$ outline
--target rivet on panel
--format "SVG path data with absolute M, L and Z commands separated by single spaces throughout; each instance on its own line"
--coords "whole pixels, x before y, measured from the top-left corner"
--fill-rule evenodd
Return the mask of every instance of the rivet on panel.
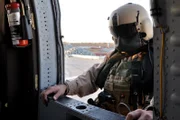
M 172 89 L 173 92 L 175 92 L 175 89 Z
M 174 19 L 172 19 L 172 22 L 174 22 Z
M 157 70 L 156 74 L 158 75 L 159 73 Z
M 157 64 L 157 67 L 159 67 L 159 64 Z
M 165 106 L 166 107 L 169 105 L 166 103 Z
M 168 81 L 166 81 L 165 84 L 168 84 Z
M 174 46 L 180 47 L 180 40 L 179 42 L 180 35 L 178 34 L 173 34 L 172 36 L 171 34 L 170 40 L 170 44 Z
M 170 65 L 166 65 L 166 68 L 170 67 L 168 66 Z
M 157 50 L 159 50 L 159 46 L 157 46 Z
M 167 50 L 168 50 L 168 47 L 164 48 Z
M 166 108 L 164 111 L 164 114 L 168 113 L 167 112 Z
M 172 78 L 173 82 L 175 79 L 176 78 Z
M 174 93 L 170 95 L 170 99 L 172 102 L 174 104 L 179 106 L 180 104 L 180 96 L 178 94 L 174 92 Z
M 156 80 L 156 83 L 159 83 L 159 80 Z
M 158 103 L 160 102 L 155 102 L 156 105 L 160 104 Z
M 169 74 L 166 72 L 165 75 L 166 76 Z
M 155 99 L 158 99 L 159 97 L 157 95 Z
M 175 49 L 172 49 L 173 52 L 175 52 Z
M 180 64 L 174 64 L 170 67 L 170 71 L 172 75 L 176 76 L 180 76 Z
M 159 91 L 159 88 L 157 88 L 156 91 Z

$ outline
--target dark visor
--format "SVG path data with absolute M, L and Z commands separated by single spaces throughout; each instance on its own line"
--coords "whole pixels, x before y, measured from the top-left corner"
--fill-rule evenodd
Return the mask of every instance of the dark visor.
M 129 23 L 131 24 L 126 24 L 118 26 L 110 27 L 110 31 L 112 35 L 113 35 L 117 38 L 120 37 L 125 38 L 129 38 L 135 36 L 138 32 L 136 26 L 136 24 L 134 23 Z

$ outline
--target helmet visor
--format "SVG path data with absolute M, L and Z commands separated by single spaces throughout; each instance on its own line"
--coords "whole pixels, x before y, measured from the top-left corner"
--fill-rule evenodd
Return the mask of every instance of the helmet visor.
M 136 26 L 136 23 L 132 23 L 128 24 L 125 24 L 117 26 L 112 26 L 109 28 L 112 35 L 117 38 L 119 37 L 126 38 L 130 38 L 134 36 L 138 33 Z

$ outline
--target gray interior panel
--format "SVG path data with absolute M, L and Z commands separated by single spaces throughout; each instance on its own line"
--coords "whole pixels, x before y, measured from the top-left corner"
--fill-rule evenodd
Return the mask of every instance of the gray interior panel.
M 39 33 L 38 40 L 39 39 L 38 43 L 39 47 L 39 51 L 40 73 L 40 89 L 43 89 L 51 85 L 53 85 L 56 83 L 57 79 L 57 61 L 56 48 L 55 35 L 54 22 L 52 10 L 51 1 L 49 0 L 34 0 L 34 4 L 36 9 L 37 27 L 38 35 Z
M 179 112 L 180 110 L 180 58 L 180 52 L 179 54 L 180 48 L 180 1 L 178 0 L 159 0 L 159 4 L 162 9 L 162 16 L 160 17 L 160 21 L 164 27 L 165 25 L 166 27 L 167 28 L 163 30 L 166 31 L 165 38 L 165 44 L 163 60 L 163 105 L 162 107 L 164 119 L 165 118 L 169 120 L 179 120 L 180 116 Z M 160 110 L 160 54 L 162 38 L 162 33 L 159 28 L 154 28 L 154 35 L 155 33 L 154 40 L 154 64 L 155 62 L 154 68 L 155 88 L 154 86 L 155 106 L 156 110 L 158 114 L 154 116 L 154 120 L 158 119 L 159 114 Z

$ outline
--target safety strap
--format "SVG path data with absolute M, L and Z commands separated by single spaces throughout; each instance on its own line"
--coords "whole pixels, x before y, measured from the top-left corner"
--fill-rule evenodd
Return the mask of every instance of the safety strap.
M 142 65 L 141 61 L 132 61 L 132 62 L 131 68 L 132 76 L 130 84 L 130 89 L 131 87 L 130 92 L 130 97 L 132 97 L 131 101 L 132 100 L 131 104 L 132 103 L 134 111 L 136 108 L 137 110 L 138 105 L 137 107 L 137 103 L 141 105 L 142 103 L 142 86 L 141 82 L 142 70 Z
M 132 106 L 133 104 L 133 108 L 134 110 L 137 109 L 138 105 L 142 107 L 145 101 L 145 96 L 147 96 L 148 95 L 151 99 L 153 92 L 153 66 L 150 61 L 150 59 L 149 57 L 152 57 L 153 60 L 153 57 L 151 53 L 150 55 L 148 53 L 144 55 L 142 61 L 132 61 L 131 68 L 132 76 L 130 88 L 130 96 L 129 101 Z

